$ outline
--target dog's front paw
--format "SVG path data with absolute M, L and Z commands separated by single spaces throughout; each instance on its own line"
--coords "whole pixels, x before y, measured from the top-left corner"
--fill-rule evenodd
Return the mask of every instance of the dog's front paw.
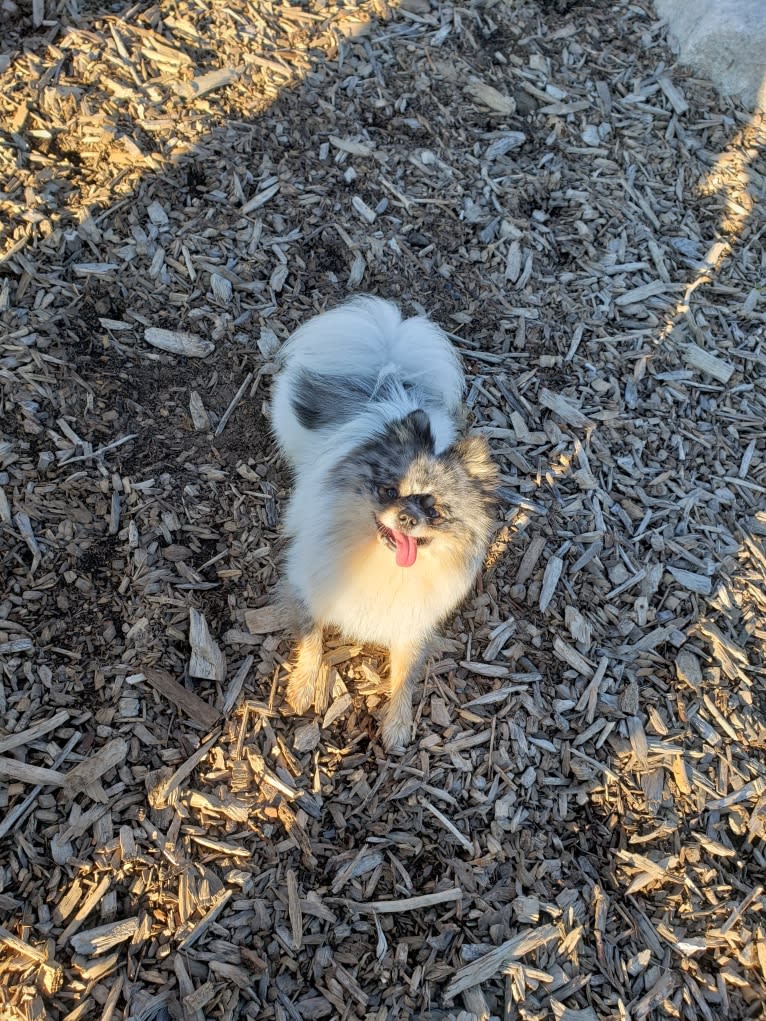
M 400 715 L 388 714 L 384 720 L 382 727 L 382 741 L 386 751 L 401 750 L 409 744 L 411 736 L 411 718 Z
M 317 680 L 322 666 L 322 628 L 316 625 L 300 639 L 296 649 L 296 656 L 287 687 L 287 698 L 294 711 L 298 714 L 304 714 L 316 699 Z
M 295 714 L 302 715 L 309 710 L 315 698 L 315 678 L 306 676 L 297 669 L 293 669 L 286 692 L 288 701 Z

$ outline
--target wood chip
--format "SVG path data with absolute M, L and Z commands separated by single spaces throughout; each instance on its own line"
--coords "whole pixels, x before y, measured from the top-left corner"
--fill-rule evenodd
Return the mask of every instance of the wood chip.
M 683 347 L 684 359 L 688 364 L 723 383 L 728 383 L 735 370 L 735 366 L 702 348 L 695 344 L 688 344 Z
M 380 914 L 397 913 L 423 910 L 441 904 L 459 901 L 463 895 L 460 888 L 452 888 L 429 894 L 418 895 L 414 897 L 394 900 L 383 900 L 366 903 L 349 902 L 349 906 L 356 911 L 368 911 Z
M 225 658 L 219 647 L 213 640 L 204 615 L 192 607 L 189 613 L 189 643 L 191 647 L 191 656 L 189 662 L 189 674 L 193 677 L 211 680 L 224 681 L 226 673 L 226 663 Z
M 544 925 L 533 929 L 527 930 L 501 944 L 457 971 L 445 990 L 445 999 L 450 1000 L 463 990 L 471 986 L 479 985 L 506 967 L 509 963 L 550 943 L 559 938 L 559 931 L 554 925 Z
M 268 634 L 284 630 L 286 625 L 283 613 L 277 605 L 269 605 L 256 609 L 245 611 L 245 622 L 248 630 L 251 634 L 258 635 Z
M 149 327 L 144 332 L 145 341 L 152 346 L 162 350 L 187 357 L 202 358 L 206 357 L 214 351 L 215 345 L 210 341 L 204 340 L 190 333 L 182 331 L 176 331 L 154 327 Z
M 542 406 L 550 410 L 566 424 L 579 428 L 589 428 L 595 424 L 567 399 L 544 388 L 540 391 L 539 400 Z
M 145 668 L 144 675 L 148 683 L 165 698 L 173 702 L 184 715 L 198 723 L 206 729 L 212 728 L 219 719 L 219 715 L 213 707 L 173 679 L 168 672 L 157 668 Z
M 99 955 L 109 950 L 120 943 L 132 939 L 138 928 L 139 921 L 138 917 L 134 916 L 75 934 L 71 937 L 71 944 L 76 952 L 85 955 Z
M 502 94 L 499 90 L 477 78 L 472 78 L 465 87 L 465 91 L 480 103 L 494 111 L 503 115 L 510 115 L 516 112 L 516 102 L 511 98 Z

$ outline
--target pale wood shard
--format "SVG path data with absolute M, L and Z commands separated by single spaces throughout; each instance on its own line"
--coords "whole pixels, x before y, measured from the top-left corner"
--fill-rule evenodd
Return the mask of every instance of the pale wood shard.
M 300 902 L 297 879 L 295 873 L 292 869 L 288 869 L 286 874 L 288 901 L 288 908 L 291 926 L 292 936 L 292 945 L 294 950 L 299 950 L 303 943 L 303 917 Z
M 590 647 L 592 636 L 592 625 L 580 611 L 575 607 L 568 604 L 565 608 L 565 622 L 570 634 L 574 641 L 582 644 L 587 647 Z
M 343 152 L 356 156 L 370 156 L 374 153 L 375 149 L 374 145 L 352 139 L 346 139 L 330 134 L 329 139 L 330 143 L 337 149 Z
M 171 353 L 194 358 L 205 358 L 214 351 L 215 345 L 210 341 L 205 340 L 188 332 L 154 327 L 147 327 L 144 332 L 144 337 L 147 343 L 154 347 Z
M 463 991 L 462 995 L 463 1003 L 467 1012 L 474 1016 L 479 1021 L 489 1021 L 491 1015 L 491 1011 L 486 997 L 481 987 L 475 986 Z
M 538 398 L 542 406 L 550 410 L 566 424 L 579 428 L 590 428 L 595 424 L 586 416 L 570 401 L 562 395 L 554 393 L 546 388 L 542 388 Z
M 540 612 L 543 614 L 551 602 L 563 570 L 564 562 L 561 557 L 554 555 L 549 558 L 543 576 L 542 585 L 540 590 L 539 605 Z
M 200 1006 L 196 1006 L 196 997 L 198 990 L 196 990 L 181 955 L 174 955 L 173 966 L 178 985 L 178 991 L 184 1010 L 184 1014 L 188 1021 L 204 1021 L 205 1016 Z
M 281 795 L 290 799 L 300 798 L 301 794 L 298 788 L 280 777 L 267 767 L 262 757 L 252 749 L 248 748 L 247 753 L 251 768 L 256 779 L 265 783 L 277 790 Z
M 680 584 L 690 591 L 705 595 L 709 595 L 712 591 L 712 580 L 710 577 L 693 572 L 671 566 L 665 568 Z
M 196 76 L 190 81 L 177 82 L 175 87 L 178 94 L 188 100 L 201 98 L 214 91 L 222 88 L 234 82 L 238 76 L 238 71 L 233 68 L 224 68 Z
M 243 215 L 249 214 L 262 207 L 279 192 L 280 188 L 279 182 L 275 182 L 262 190 L 255 195 L 249 200 L 243 204 L 241 211 Z
M 32 946 L 12 933 L 4 927 L 0 925 L 0 942 L 5 944 L 24 957 L 28 958 L 38 964 L 55 963 L 50 960 L 46 952 Z
M 350 882 L 354 879 L 372 872 L 382 864 L 384 858 L 380 851 L 374 850 L 363 846 L 338 872 L 333 881 L 331 889 L 333 894 L 337 894 Z
M 226 662 L 223 654 L 211 635 L 204 615 L 192 607 L 189 612 L 189 643 L 191 647 L 191 656 L 189 662 L 189 674 L 194 678 L 223 681 L 226 674 Z
M 686 363 L 725 384 L 728 383 L 735 371 L 735 366 L 730 363 L 695 344 L 684 344 L 683 355 Z
M 504 968 L 511 962 L 560 938 L 559 929 L 553 925 L 543 925 L 531 930 L 527 930 L 491 950 L 457 971 L 445 990 L 445 999 L 449 1001 L 466 988 L 482 984 Z
M 615 305 L 619 307 L 639 304 L 654 296 L 659 295 L 670 294 L 679 289 L 679 285 L 675 285 L 663 280 L 656 280 L 649 283 L 641 285 L 633 289 L 616 297 L 615 301 Z
M 493 161 L 505 155 L 512 150 L 520 147 L 526 142 L 527 136 L 522 131 L 505 131 L 488 146 L 485 154 L 486 160 Z M 518 265 L 513 273 L 509 273 L 509 264 L 507 259 L 506 266 L 506 276 L 517 281 L 521 271 L 521 249 L 516 242 L 512 242 L 508 252 L 513 251 L 514 262 L 518 253 Z
M 36 766 L 3 756 L 0 759 L 0 777 L 10 777 L 27 784 L 36 784 L 52 786 L 64 786 L 67 781 L 67 775 L 55 770 Z
M 645 770 L 648 764 L 648 747 L 646 735 L 640 718 L 636 716 L 628 717 L 628 733 L 631 750 L 641 771 Z
M 356 213 L 368 224 L 373 224 L 376 219 L 376 212 L 368 206 L 361 197 L 356 195 L 352 197 L 351 204 Z
M 56 730 L 69 720 L 71 714 L 67 710 L 62 710 L 47 719 L 41 720 L 37 723 L 21 731 L 10 734 L 5 737 L 0 738 L 0 754 L 4 754 L 9 750 L 30 744 L 46 734 Z
M 0 823 L 0 840 L 16 828 L 20 826 L 33 807 L 37 798 L 43 789 L 44 784 L 36 784 L 31 791 L 6 814 Z M 82 733 L 76 730 L 59 754 L 55 758 L 53 762 L 53 769 L 57 770 L 67 759 L 79 743 L 82 737 Z
M 481 104 L 488 107 L 494 112 L 504 115 L 510 115 L 516 112 L 516 104 L 514 99 L 503 94 L 497 89 L 478 78 L 474 77 L 465 85 L 465 91 Z
M 689 649 L 684 648 L 679 651 L 675 663 L 678 678 L 688 684 L 695 690 L 700 690 L 702 683 L 702 671 L 698 657 Z
M 221 889 L 213 898 L 210 906 L 202 919 L 189 930 L 181 939 L 178 945 L 179 950 L 189 949 L 200 937 L 221 913 L 235 892 L 231 889 Z
M 300 754 L 306 752 L 311 751 L 318 746 L 321 736 L 319 727 L 316 723 L 312 722 L 299 727 L 295 732 L 293 739 L 293 744 L 294 750 Z
M 688 111 L 689 105 L 684 97 L 682 92 L 672 81 L 669 77 L 663 75 L 659 79 L 660 86 L 663 92 L 670 102 L 673 109 L 678 116 L 683 115 Z
M 70 941 L 75 951 L 85 955 L 98 955 L 106 952 L 118 944 L 132 939 L 138 928 L 139 922 L 138 916 L 134 916 L 117 921 L 72 935 Z
M 69 771 L 66 777 L 66 796 L 71 799 L 81 792 L 92 788 L 108 772 L 124 763 L 128 748 L 127 742 L 123 738 L 117 737 L 108 742 L 94 754 L 87 757 L 80 763 Z
M 238 668 L 228 685 L 226 692 L 221 708 L 221 712 L 226 716 L 230 714 L 238 701 L 244 684 L 252 668 L 254 661 L 254 656 L 246 656 Z
M 330 727 L 353 707 L 353 698 L 350 693 L 346 692 L 335 699 L 328 708 L 322 720 L 322 729 L 326 729 Z
M 210 420 L 201 396 L 197 391 L 192 391 L 189 398 L 189 407 L 192 420 L 195 430 L 204 432 L 210 430 Z
M 26 513 L 19 511 L 13 517 L 13 521 L 29 549 L 32 554 L 32 560 L 30 568 L 31 573 L 34 574 L 38 567 L 42 559 L 42 553 L 34 533 L 30 519 Z
M 299 849 L 303 866 L 312 873 L 317 867 L 317 859 L 313 853 L 311 841 L 304 824 L 302 820 L 304 811 L 308 812 L 310 807 L 306 799 L 301 799 L 301 817 L 284 801 L 279 804 L 277 811 L 279 819 L 283 824 L 288 835 Z M 330 914 L 325 919 L 335 921 L 335 917 Z
M 31 960 L 37 967 L 36 976 L 36 984 L 39 990 L 47 997 L 53 996 L 60 990 L 64 980 L 64 974 L 62 966 L 42 952 L 32 947 L 0 925 L 0 945 L 4 944 L 28 964 Z M 40 1013 L 40 1017 L 45 1017 L 44 1013 Z
M 150 790 L 150 801 L 158 808 L 163 808 L 184 780 L 191 774 L 213 745 L 217 739 L 216 734 L 202 744 L 194 753 L 165 780 L 159 783 Z
M 210 794 L 194 790 L 188 790 L 185 796 L 190 806 L 203 812 L 221 816 L 241 824 L 247 822 L 249 815 L 248 805 L 244 802 L 231 797 L 224 801 Z
M 557 637 L 554 641 L 553 650 L 557 657 L 567 663 L 584 676 L 588 678 L 592 678 L 595 670 L 585 657 L 574 648 L 562 639 Z
M 651 1011 L 669 997 L 678 984 L 678 980 L 674 972 L 666 971 L 656 981 L 652 987 L 635 1005 L 633 1012 L 638 1021 L 642 1021 L 649 1017 Z
M 286 629 L 286 622 L 283 612 L 278 605 L 269 605 L 256 609 L 245 611 L 245 621 L 248 631 L 252 634 L 257 635 L 268 634 Z
M 220 717 L 216 710 L 197 695 L 180 684 L 166 671 L 159 668 L 146 667 L 143 672 L 146 681 L 161 695 L 172 702 L 184 715 L 198 723 L 207 730 L 211 729 L 218 721 Z
M 387 914 L 422 910 L 438 905 L 462 900 L 463 894 L 461 888 L 453 888 L 429 894 L 418 895 L 413 897 L 394 900 L 382 900 L 365 903 L 349 902 L 349 906 L 355 911 L 373 912 Z
M 421 803 L 459 843 L 468 853 L 473 853 L 473 842 L 466 837 L 441 811 L 425 799 L 421 799 Z
M 554 996 L 550 1001 L 555 1021 L 599 1021 L 599 1017 L 592 1007 L 587 1007 L 580 1009 L 570 1007 L 559 1001 Z
M 543 536 L 538 535 L 533 538 L 526 550 L 520 564 L 516 577 L 517 583 L 522 584 L 526 582 L 531 576 L 540 556 L 545 548 L 546 541 Z
M 118 263 L 96 262 L 80 263 L 74 265 L 74 270 L 77 275 L 82 277 L 95 276 L 109 276 L 119 269 Z

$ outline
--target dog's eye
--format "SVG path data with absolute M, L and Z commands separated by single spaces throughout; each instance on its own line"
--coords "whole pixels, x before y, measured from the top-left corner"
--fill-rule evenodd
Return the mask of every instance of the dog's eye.
M 429 506 L 425 508 L 425 513 L 427 517 L 431 520 L 437 520 L 440 516 L 439 512 L 435 506 Z
M 398 498 L 398 492 L 396 488 L 385 486 L 378 486 L 378 494 L 381 500 L 386 501 L 392 501 Z

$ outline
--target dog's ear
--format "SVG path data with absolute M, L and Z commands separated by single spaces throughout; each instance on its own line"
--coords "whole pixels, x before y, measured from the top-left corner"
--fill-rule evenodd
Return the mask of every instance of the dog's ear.
M 428 416 L 423 410 L 418 409 L 407 414 L 404 418 L 393 424 L 392 429 L 399 442 L 417 452 L 424 450 L 433 453 L 434 441 Z
M 497 468 L 492 459 L 486 438 L 480 435 L 472 435 L 456 442 L 447 453 L 448 457 L 460 463 L 468 475 L 479 482 L 487 488 L 495 488 L 499 483 Z
M 432 448 L 434 442 L 429 420 L 427 414 L 422 410 L 418 409 L 408 414 L 404 420 L 410 430 L 420 443 L 427 447 Z

